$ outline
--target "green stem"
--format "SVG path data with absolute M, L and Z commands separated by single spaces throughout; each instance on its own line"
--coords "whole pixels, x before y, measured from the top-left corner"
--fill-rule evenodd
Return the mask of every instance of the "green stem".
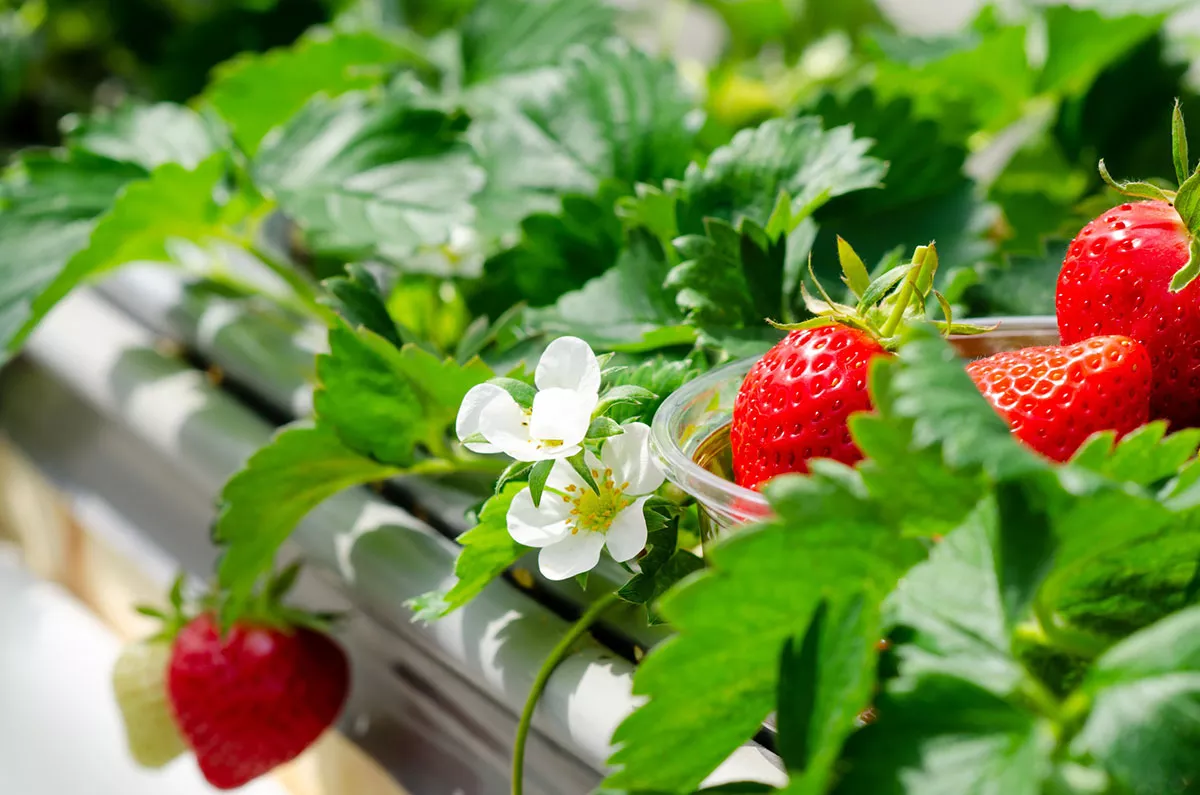
M 282 261 L 262 247 L 252 242 L 246 242 L 246 249 L 289 285 L 296 296 L 314 318 L 328 325 L 336 315 L 334 311 L 320 302 L 317 286 L 288 263 Z
M 881 330 L 881 335 L 886 338 L 893 335 L 901 322 L 911 300 L 914 289 L 920 276 L 928 248 L 920 245 L 915 251 L 911 261 L 911 269 L 906 276 L 896 299 L 895 305 Z
M 1048 645 L 1063 651 L 1085 659 L 1095 659 L 1111 645 L 1109 641 L 1091 633 L 1062 624 L 1049 606 L 1041 599 L 1035 599 L 1033 606 L 1035 616 Z
M 511 795 L 522 795 L 523 787 L 525 746 L 532 723 L 535 708 L 552 674 L 559 664 L 567 657 L 575 643 L 585 634 L 607 608 L 620 600 L 616 592 L 610 592 L 594 602 L 568 631 L 550 653 L 539 670 L 525 704 L 518 726 L 513 750 Z

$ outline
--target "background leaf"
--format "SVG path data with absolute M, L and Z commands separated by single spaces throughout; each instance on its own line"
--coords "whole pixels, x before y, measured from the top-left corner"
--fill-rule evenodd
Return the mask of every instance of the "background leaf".
M 244 53 L 218 66 L 203 99 L 216 110 L 229 126 L 235 141 L 249 154 L 255 153 L 266 134 L 289 119 L 317 94 L 333 97 L 352 91 L 381 85 L 393 71 L 421 60 L 411 45 L 392 31 L 335 31 L 316 27 L 293 45 L 261 53 Z
M 21 157 L 0 183 L 0 342 L 10 354 L 20 342 L 22 333 L 34 315 L 33 302 L 54 281 L 70 259 L 87 244 L 97 217 L 107 210 L 117 192 L 126 182 L 146 175 L 140 167 L 76 151 L 65 153 L 30 153 Z
M 480 0 L 461 25 L 461 45 L 464 83 L 471 84 L 559 64 L 564 53 L 574 44 L 599 42 L 611 35 L 616 14 L 608 4 L 594 0 Z
M 278 201 L 280 207 L 308 232 L 310 245 L 322 252 L 351 258 L 372 251 L 383 257 L 401 258 L 423 245 L 441 245 L 456 226 L 469 225 L 474 217 L 469 198 L 482 186 L 483 176 L 461 139 L 462 120 L 437 110 L 417 106 L 409 93 L 398 90 L 373 103 L 362 93 L 348 93 L 336 99 L 315 98 L 283 127 L 280 134 L 260 150 L 254 164 L 255 181 Z
M 236 221 L 240 208 L 227 209 L 217 202 L 216 192 L 220 181 L 225 175 L 226 164 L 223 156 L 217 154 L 190 171 L 174 163 L 165 163 L 154 170 L 147 179 L 130 183 L 120 190 L 111 208 L 97 220 L 86 246 L 69 259 L 61 271 L 32 301 L 30 315 L 17 339 L 22 340 L 63 297 L 86 280 L 111 269 L 136 261 L 168 261 L 172 259 L 169 248 L 173 242 L 187 240 L 201 245 L 226 234 L 226 224 Z
M 719 218 L 736 226 L 745 217 L 765 228 L 781 190 L 791 198 L 793 208 L 799 209 L 849 192 L 878 186 L 886 171 L 886 164 L 866 154 L 872 142 L 855 138 L 852 128 L 845 126 L 825 130 L 817 117 L 804 117 L 796 119 L 772 119 L 755 128 L 740 131 L 728 144 L 712 152 L 703 168 L 695 164 L 689 167 L 681 185 L 687 202 L 680 207 L 680 232 L 696 234 L 703 230 L 703 218 Z
M 108 111 L 102 110 L 85 118 L 69 117 L 64 123 L 69 141 L 74 146 L 111 159 L 140 165 L 148 171 L 167 163 L 175 163 L 189 170 L 194 169 L 225 144 L 212 124 L 187 107 L 168 103 L 146 105 L 130 103 Z

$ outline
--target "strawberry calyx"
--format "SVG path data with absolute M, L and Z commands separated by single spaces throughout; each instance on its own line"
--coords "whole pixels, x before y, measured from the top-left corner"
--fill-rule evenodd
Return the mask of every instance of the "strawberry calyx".
M 170 643 L 183 628 L 195 617 L 186 602 L 183 593 L 185 576 L 181 573 L 173 583 L 168 596 L 168 607 L 160 608 L 149 605 L 137 605 L 134 610 L 141 615 L 161 622 L 161 628 L 146 639 L 146 643 Z
M 182 629 L 200 615 L 208 614 L 219 618 L 222 632 L 226 632 L 235 625 L 247 625 L 287 631 L 297 628 L 305 628 L 327 633 L 339 616 L 333 613 L 310 612 L 286 605 L 284 601 L 295 585 L 302 567 L 300 563 L 295 563 L 268 578 L 249 600 L 241 599 L 234 601 L 227 594 L 211 591 L 190 604 L 184 594 L 185 577 L 181 574 L 174 582 L 168 596 L 168 605 L 165 609 L 141 604 L 135 608 L 139 614 L 158 620 L 162 625 L 159 631 L 148 638 L 148 642 L 172 642 Z
M 1185 125 L 1179 100 L 1176 98 L 1172 116 L 1172 158 L 1178 186 L 1175 190 L 1147 181 L 1117 181 L 1112 178 L 1102 158 L 1098 164 L 1098 170 L 1105 183 L 1122 194 L 1134 198 L 1164 201 L 1171 204 L 1179 215 L 1187 230 L 1189 241 L 1189 260 L 1173 274 L 1169 287 L 1170 293 L 1180 292 L 1200 275 L 1200 163 L 1194 171 L 1190 169 L 1190 165 Z
M 296 562 L 286 567 L 276 574 L 268 577 L 261 587 L 248 599 L 231 599 L 228 595 L 218 594 L 211 596 L 208 602 L 208 611 L 220 617 L 221 630 L 225 632 L 235 625 L 248 625 L 283 631 L 288 631 L 299 628 L 307 628 L 327 634 L 339 617 L 336 613 L 307 611 L 287 605 L 284 601 L 295 586 L 302 567 L 302 563 Z
M 837 302 L 831 298 L 813 272 L 811 254 L 809 260 L 809 274 L 820 297 L 813 296 L 804 284 L 800 285 L 804 305 L 814 317 L 798 323 L 782 324 L 769 321 L 775 327 L 784 330 L 806 329 L 836 323 L 856 328 L 868 334 L 888 350 L 896 350 L 906 327 L 913 322 L 930 322 L 945 334 L 974 334 L 992 330 L 988 327 L 954 322 L 949 301 L 932 286 L 939 263 L 935 243 L 917 247 L 908 263 L 894 267 L 872 278 L 860 257 L 840 235 L 837 239 L 839 261 L 843 273 L 842 280 L 857 300 L 854 305 Z M 927 310 L 930 296 L 937 301 L 943 316 L 943 320 L 929 320 Z

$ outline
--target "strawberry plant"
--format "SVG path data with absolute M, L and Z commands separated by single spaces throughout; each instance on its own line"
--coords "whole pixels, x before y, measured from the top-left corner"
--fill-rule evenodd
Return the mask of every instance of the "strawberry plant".
M 235 787 L 296 756 L 334 720 L 346 693 L 347 661 L 310 618 L 281 607 L 274 559 L 301 519 L 339 491 L 400 476 L 416 509 L 434 478 L 474 499 L 452 581 L 409 604 L 428 622 L 456 611 L 527 555 L 544 581 L 586 581 L 604 560 L 603 593 L 545 662 L 515 736 L 514 792 L 537 697 L 556 665 L 615 601 L 632 603 L 676 633 L 641 661 L 634 688 L 646 701 L 618 728 L 608 788 L 622 793 L 692 793 L 737 746 L 755 737 L 778 753 L 792 792 L 1188 793 L 1197 782 L 1195 603 L 1200 542 L 1194 531 L 1197 380 L 1193 373 L 1195 186 L 1180 110 L 1197 102 L 1179 67 L 1187 49 L 1164 3 L 985 8 L 960 35 L 907 36 L 873 3 L 708 2 L 728 28 L 727 51 L 708 69 L 679 63 L 617 34 L 637 22 L 601 0 L 479 0 L 405 4 L 404 24 L 377 4 L 354 4 L 286 46 L 232 57 L 187 104 L 130 100 L 64 121 L 61 146 L 16 152 L 0 179 L 0 349 L 12 356 L 71 290 L 134 261 L 174 268 L 195 300 L 214 294 L 324 343 L 312 364 L 312 410 L 284 425 L 224 486 L 212 533 L 221 550 L 210 599 L 184 617 L 178 597 L 163 642 L 130 648 L 114 674 L 134 756 L 152 766 L 189 747 L 213 784 Z M 739 482 L 766 495 L 760 522 L 699 546 L 704 507 L 661 468 L 650 429 L 662 401 L 717 365 L 758 357 L 732 410 L 731 466 Z M 941 337 L 985 330 L 953 318 L 1054 312 L 1065 345 L 1005 352 L 966 366 Z M 1104 182 L 1090 164 L 1100 146 L 1117 173 L 1162 172 L 1154 140 L 1163 90 L 1178 97 L 1173 158 L 1180 186 Z M 1086 219 L 1116 202 L 1114 188 L 1145 198 Z M 289 716 L 282 734 L 260 720 L 271 710 Z

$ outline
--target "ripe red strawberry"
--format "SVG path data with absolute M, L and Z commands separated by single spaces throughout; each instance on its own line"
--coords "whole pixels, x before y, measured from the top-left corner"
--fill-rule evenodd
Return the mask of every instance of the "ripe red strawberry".
M 1089 436 L 1100 431 L 1115 430 L 1120 437 L 1148 422 L 1151 390 L 1151 359 L 1144 346 L 1125 336 L 1101 336 L 1073 345 L 1035 347 L 1000 353 L 971 363 L 966 369 L 984 396 L 1010 425 L 1015 436 L 1032 449 L 1059 463 L 1068 460 Z
M 836 323 L 793 331 L 757 362 L 747 375 L 735 400 L 730 436 L 736 482 L 751 488 L 780 473 L 806 472 L 809 458 L 830 458 L 850 465 L 863 457 L 850 435 L 846 420 L 853 413 L 872 409 L 867 387 L 868 363 L 876 356 L 888 354 L 880 342 L 865 331 Z
M 854 413 L 872 409 L 867 386 L 868 366 L 873 359 L 886 354 L 898 341 L 899 325 L 912 316 L 924 318 L 926 301 L 931 292 L 938 259 L 933 245 L 918 247 L 910 264 L 870 281 L 861 261 L 849 246 L 839 239 L 839 254 L 846 282 L 859 300 L 855 307 L 835 303 L 825 294 L 822 302 L 805 295 L 806 306 L 818 317 L 795 326 L 791 332 L 754 365 L 745 378 L 735 401 L 730 432 L 734 477 L 739 484 L 753 489 L 777 474 L 808 471 L 809 459 L 828 458 L 851 465 L 863 457 L 848 431 L 847 419 Z M 950 323 L 949 318 L 940 326 L 958 333 L 971 333 L 982 329 Z M 887 295 L 888 286 L 900 284 L 893 295 Z
M 1159 198 L 1117 206 L 1087 224 L 1070 245 L 1057 283 L 1056 309 L 1063 344 L 1075 343 L 1097 335 L 1126 335 L 1142 343 L 1150 356 L 1153 375 L 1151 417 L 1166 419 L 1175 428 L 1200 425 L 1200 286 L 1192 281 L 1200 270 L 1197 241 L 1200 224 L 1200 176 L 1188 173 L 1187 147 L 1178 105 L 1173 130 L 1177 176 L 1182 185 L 1177 193 L 1145 183 L 1113 184 L 1101 162 L 1101 174 L 1114 186 L 1130 195 Z
M 349 671 L 345 653 L 327 635 L 309 628 L 284 629 L 247 622 L 236 623 L 223 637 L 214 616 L 204 613 L 187 624 L 175 639 L 166 683 L 178 726 L 195 753 L 201 771 L 210 784 L 219 789 L 234 789 L 295 758 L 313 743 L 336 719 L 348 693 Z

